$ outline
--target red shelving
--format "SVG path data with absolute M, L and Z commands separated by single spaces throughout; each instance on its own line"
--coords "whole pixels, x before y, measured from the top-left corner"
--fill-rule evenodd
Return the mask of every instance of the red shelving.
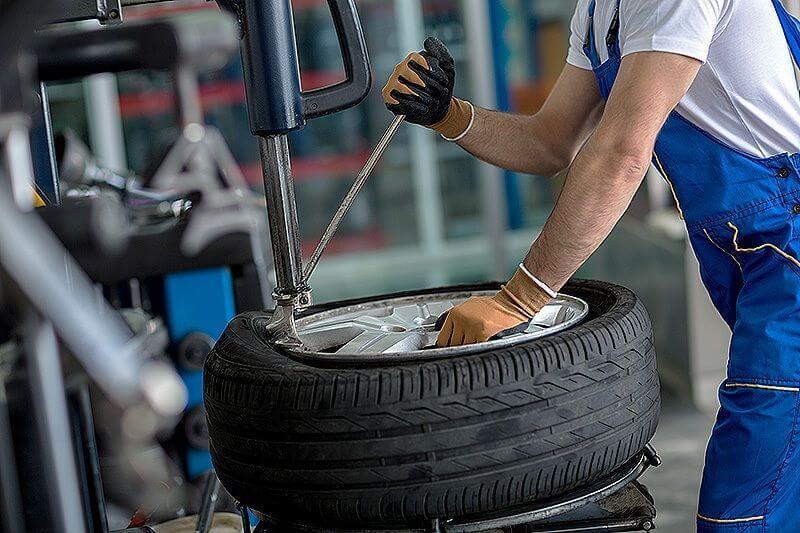
M 120 110 L 123 118 L 131 118 L 164 114 L 171 112 L 175 106 L 174 94 L 171 90 L 157 89 L 124 94 L 120 94 Z M 245 102 L 245 90 L 242 80 L 228 80 L 226 81 L 217 81 L 203 84 L 200 89 L 201 101 L 204 109 L 209 109 L 217 106 L 238 104 Z M 343 75 L 337 71 L 311 71 L 301 73 L 301 84 L 304 88 L 311 89 L 322 87 L 341 81 Z
M 358 152 L 338 154 L 298 157 L 292 157 L 292 170 L 295 181 L 302 181 L 322 177 L 353 177 L 363 166 L 370 154 L 368 150 Z M 260 184 L 263 178 L 261 165 L 258 163 L 242 164 L 240 167 L 247 181 L 252 185 Z

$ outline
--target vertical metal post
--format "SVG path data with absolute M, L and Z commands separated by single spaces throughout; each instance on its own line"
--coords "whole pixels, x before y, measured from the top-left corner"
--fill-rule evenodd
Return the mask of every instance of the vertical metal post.
M 490 18 L 487 2 L 462 1 L 465 27 L 469 49 L 469 57 L 473 59 L 470 65 L 470 81 L 476 104 L 492 108 L 496 107 L 497 97 L 493 77 L 486 74 L 494 71 L 491 40 L 486 22 Z M 507 253 L 505 241 L 507 214 L 507 204 L 502 182 L 502 171 L 496 167 L 476 161 L 482 190 L 482 205 L 487 242 L 490 250 L 488 272 L 493 278 L 503 280 L 508 276 L 507 265 Z
M 270 328 L 285 334 L 284 338 L 297 343 L 293 314 L 294 308 L 310 305 L 310 290 L 303 280 L 297 216 L 287 137 L 288 132 L 302 128 L 305 124 L 291 0 L 242 0 L 244 33 L 241 47 L 250 126 L 252 133 L 258 137 L 264 179 L 266 202 L 277 285 L 273 295 L 278 304 Z
M 197 124 L 202 125 L 204 122 L 203 112 L 201 102 L 199 85 L 196 72 L 184 66 L 180 66 L 173 72 L 174 80 L 174 86 L 178 115 L 179 125 L 182 129 L 192 124 Z
M 310 304 L 310 289 L 303 280 L 303 273 L 295 198 L 288 144 L 286 135 L 259 137 L 259 145 L 263 168 L 266 201 L 276 276 L 277 286 L 274 296 L 279 305 L 305 306 Z
M 198 516 L 195 528 L 195 533 L 209 533 L 213 524 L 215 511 L 217 503 L 220 485 L 219 479 L 213 469 L 209 471 L 204 488 L 202 499 L 201 506 L 198 512 Z
M 6 381 L 8 377 L 5 367 L 11 368 L 13 361 L 4 360 L 3 347 L 0 347 L 0 531 L 7 533 L 24 533 L 24 525 L 20 490 L 12 437 L 8 399 L 6 393 Z M 11 350 L 5 350 L 10 360 L 17 354 L 11 355 Z
M 198 77 L 196 71 L 184 66 L 179 66 L 173 73 L 174 91 L 177 109 L 178 123 L 184 140 L 189 141 L 189 157 L 186 163 L 187 170 L 195 175 L 195 180 L 202 176 L 202 183 L 207 184 L 213 188 L 213 184 L 217 183 L 217 168 L 207 147 L 198 145 L 205 137 L 205 123 Z
M 76 459 L 79 475 L 80 485 L 82 490 L 83 512 L 88 525 L 87 533 L 106 533 L 108 529 L 105 500 L 101 477 L 99 459 L 88 380 L 83 377 L 72 379 L 68 385 L 67 396 L 68 407 L 75 445 Z
M 434 135 L 422 128 L 409 128 L 411 151 L 411 172 L 414 182 L 416 213 L 420 244 L 424 254 L 430 259 L 441 257 L 444 249 L 445 234 L 439 169 Z M 394 4 L 400 50 L 399 58 L 406 52 L 420 49 L 425 37 L 424 22 L 420 0 L 395 0 Z M 430 277 L 427 281 L 431 284 L 438 284 L 444 281 L 441 268 L 435 268 L 430 271 Z
M 29 131 L 27 120 L 20 115 L 15 115 L 5 118 L 6 123 L 0 125 L 0 140 L 2 151 L 2 155 L 5 160 L 11 193 L 17 208 L 23 211 L 30 211 L 33 207 L 33 187 L 34 179 L 30 147 Z
M 48 156 L 50 163 L 53 186 L 54 197 L 52 200 L 55 205 L 61 205 L 61 200 L 60 195 L 61 195 L 57 164 L 54 143 L 54 133 L 48 91 L 45 82 L 40 82 L 40 95 L 48 152 Z M 28 142 L 28 151 L 30 151 L 30 147 Z
M 32 309 L 28 309 L 24 325 L 27 334 L 25 344 L 28 378 L 30 382 L 34 411 L 45 459 L 43 465 L 49 488 L 49 501 L 54 521 L 64 533 L 81 533 L 87 529 L 81 513 L 82 508 L 73 444 L 66 405 L 65 391 L 54 327 Z
M 92 151 L 103 165 L 112 169 L 127 169 L 127 159 L 119 100 L 117 82 L 114 74 L 99 74 L 88 77 L 83 84 L 84 99 L 86 106 L 86 115 Z

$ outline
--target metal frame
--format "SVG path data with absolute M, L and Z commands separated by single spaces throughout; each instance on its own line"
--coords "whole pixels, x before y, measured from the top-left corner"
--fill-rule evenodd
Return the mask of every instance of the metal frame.
M 209 471 L 204 488 L 203 495 L 195 529 L 196 533 L 209 533 L 212 527 L 214 514 L 218 500 L 219 492 L 221 486 L 218 477 L 213 469 Z
M 64 7 L 53 22 L 64 22 L 96 19 L 102 24 L 116 24 L 122 22 L 122 4 L 120 0 L 71 0 L 73 1 L 61 3 Z
M 45 476 L 46 492 L 52 520 L 66 533 L 82 533 L 86 528 L 83 515 L 74 511 L 83 509 L 80 497 L 81 493 L 73 443 L 70 436 L 69 417 L 66 406 L 65 389 L 55 332 L 52 324 L 30 308 L 26 314 L 24 325 L 29 334 L 24 345 L 32 401 L 43 453 L 43 471 Z
M 83 506 L 83 514 L 86 521 L 87 533 L 106 533 L 108 529 L 105 498 L 100 471 L 100 464 L 96 438 L 93 412 L 88 381 L 84 376 L 76 376 L 66 381 L 66 397 L 72 432 L 78 477 L 81 490 L 81 498 Z
M 92 458 L 76 454 L 72 433 L 79 428 L 86 439 L 92 439 L 85 396 L 78 396 L 71 406 L 84 420 L 70 418 L 60 356 L 62 344 L 69 349 L 76 361 L 122 410 L 121 417 L 126 420 L 150 419 L 154 422 L 150 436 L 154 433 L 162 417 L 172 418 L 182 407 L 184 390 L 176 374 L 163 363 L 143 360 L 129 330 L 122 320 L 97 293 L 94 287 L 40 217 L 29 212 L 33 207 L 33 179 L 28 112 L 0 113 L 0 280 L 4 309 L 17 330 L 20 367 L 19 392 L 26 418 L 11 434 L 19 428 L 42 459 L 30 463 L 21 454 L 11 458 L 11 447 L 19 443 L 3 439 L 1 457 L 3 472 L 0 489 L 0 505 L 6 506 L 18 496 L 19 506 L 11 511 L 26 519 L 28 528 L 80 533 L 105 528 L 98 508 L 93 508 L 91 516 L 84 516 L 81 496 L 95 497 L 81 492 L 78 462 L 93 471 Z M 1 414 L 7 415 L 5 372 L 0 372 Z M 20 520 L 6 519 L 0 523 L 14 532 L 20 527 Z M 9 478 L 13 473 L 17 479 L 16 484 Z M 33 80 L 25 80 L 32 90 Z M 45 106 L 46 92 L 41 85 Z M 27 504 L 40 508 L 26 509 Z
M 82 81 L 84 100 L 86 107 L 86 117 L 92 151 L 103 165 L 112 169 L 127 169 L 127 158 L 119 99 L 119 93 L 116 75 L 112 74 L 95 74 Z
M 20 489 L 14 451 L 13 435 L 10 420 L 10 409 L 6 383 L 13 369 L 16 365 L 19 354 L 18 347 L 12 343 L 0 344 L 0 530 L 9 533 L 22 533 L 24 529 L 24 522 L 23 515 L 19 511 L 22 507 Z

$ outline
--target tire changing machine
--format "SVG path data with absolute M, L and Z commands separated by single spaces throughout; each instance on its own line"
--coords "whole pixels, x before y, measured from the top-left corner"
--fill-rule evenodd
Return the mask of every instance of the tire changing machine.
M 304 270 L 301 257 L 297 215 L 287 137 L 288 133 L 302 128 L 307 120 L 337 112 L 356 105 L 366 97 L 371 87 L 370 65 L 365 42 L 354 0 L 328 0 L 341 48 L 346 80 L 328 87 L 306 92 L 301 91 L 291 0 L 218 0 L 219 4 L 236 16 L 241 27 L 241 46 L 250 126 L 259 143 L 277 286 L 273 293 L 276 305 L 269 331 L 274 344 L 287 347 L 300 345 L 295 324 L 295 312 L 311 305 L 311 291 L 308 281 L 327 243 L 404 118 L 396 117 L 339 207 L 315 252 Z M 338 531 L 346 533 L 375 531 L 418 532 L 545 532 L 554 533 L 651 531 L 654 527 L 655 509 L 653 499 L 637 480 L 650 466 L 657 466 L 662 462 L 653 448 L 649 446 L 617 471 L 590 486 L 550 501 L 534 502 L 528 506 L 485 515 L 454 520 L 436 519 L 427 524 L 385 530 L 355 529 Z M 296 531 L 301 532 L 337 531 L 326 526 L 280 522 L 254 512 L 259 519 L 255 533 Z M 212 479 L 207 486 L 207 498 L 201 515 L 212 512 L 219 483 Z M 241 507 L 245 533 L 251 533 L 250 510 Z

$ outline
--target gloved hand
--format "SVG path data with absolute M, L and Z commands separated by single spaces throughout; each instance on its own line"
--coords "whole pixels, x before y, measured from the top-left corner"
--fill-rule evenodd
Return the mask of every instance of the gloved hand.
M 392 112 L 398 115 L 405 115 L 407 121 L 431 128 L 448 138 L 454 138 L 463 133 L 469 125 L 472 115 L 472 111 L 468 102 L 452 97 L 455 80 L 455 67 L 454 62 L 446 46 L 437 38 L 429 37 L 424 41 L 424 50 L 410 54 L 396 66 L 382 92 L 386 107 Z
M 519 268 L 512 278 L 501 289 L 498 293 L 490 297 L 474 297 L 450 310 L 436 342 L 438 347 L 467 345 L 486 341 L 501 332 L 530 321 L 552 298 Z

